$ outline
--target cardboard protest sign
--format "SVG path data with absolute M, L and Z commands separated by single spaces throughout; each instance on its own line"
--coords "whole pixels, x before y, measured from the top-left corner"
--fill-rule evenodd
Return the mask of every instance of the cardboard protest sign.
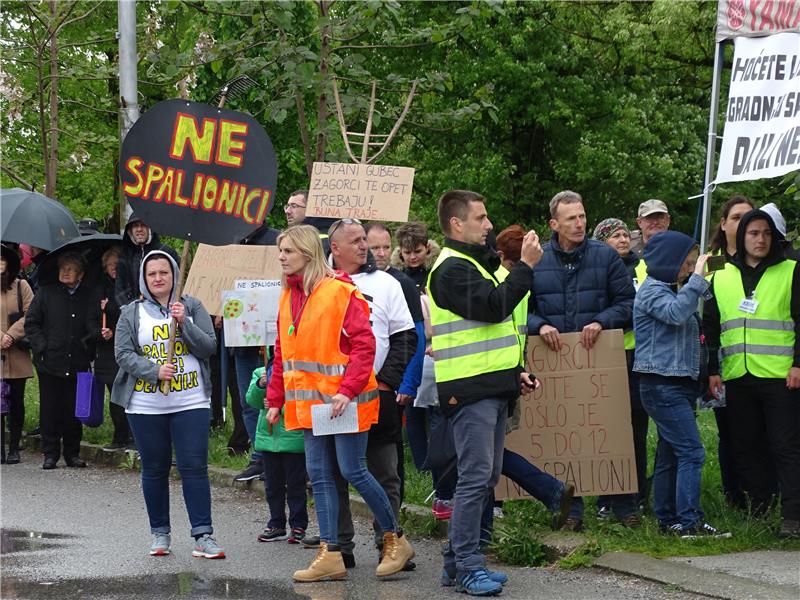
M 330 163 L 314 162 L 306 211 L 306 216 L 334 218 L 357 218 L 362 220 L 407 221 L 414 177 L 414 168 L 364 164 Z
M 197 249 L 188 276 L 185 288 L 185 293 L 199 299 L 211 315 L 221 315 L 222 306 L 221 299 L 222 292 L 235 289 L 235 280 L 246 278 L 255 279 L 275 280 L 281 278 L 282 272 L 278 260 L 278 249 L 274 246 L 246 245 L 214 246 L 200 244 Z
M 767 37 L 757 38 L 740 37 L 735 39 L 735 49 L 722 146 L 720 152 L 719 167 L 715 183 L 748 180 L 780 176 L 800 168 L 800 33 L 779 33 Z
M 277 336 L 277 320 L 279 308 L 279 301 L 282 287 L 279 279 L 271 282 L 271 286 L 226 291 L 222 293 L 222 311 L 225 343 L 226 347 L 264 346 L 273 345 Z
M 521 455 L 541 469 L 560 480 L 575 484 L 577 496 L 630 493 L 638 490 L 632 434 L 627 371 L 622 330 L 610 330 L 601 332 L 593 349 L 588 351 L 579 343 L 579 333 L 561 334 L 564 345 L 559 353 L 551 351 L 537 335 L 528 338 L 527 369 L 536 375 L 542 386 L 534 392 L 520 398 L 520 427 L 507 436 L 505 447 Z M 504 476 L 495 489 L 496 499 L 514 499 L 531 497 Z
M 272 205 L 277 181 L 277 163 L 273 145 L 261 125 L 249 115 L 204 104 L 175 99 L 158 103 L 145 113 L 133 126 L 124 140 L 120 164 L 120 175 L 125 195 L 133 211 L 157 232 L 183 239 L 217 245 L 236 243 L 262 224 Z

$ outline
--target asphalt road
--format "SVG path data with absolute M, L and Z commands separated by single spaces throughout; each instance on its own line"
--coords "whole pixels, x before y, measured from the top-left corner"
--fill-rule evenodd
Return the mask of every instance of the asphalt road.
M 0 468 L 2 555 L 1 598 L 76 598 L 87 599 L 178 598 L 309 598 L 324 600 L 424 598 L 430 600 L 465 597 L 439 585 L 440 561 L 438 540 L 415 539 L 417 571 L 379 582 L 373 574 L 377 559 L 370 541 L 371 530 L 366 522 L 357 523 L 356 567 L 343 582 L 292 584 L 291 572 L 308 565 L 314 552 L 285 542 L 259 543 L 255 539 L 265 520 L 266 505 L 246 492 L 229 488 L 212 490 L 215 537 L 226 548 L 227 560 L 202 560 L 191 556 L 192 542 L 178 482 L 172 482 L 172 554 L 167 557 L 150 557 L 147 553 L 151 539 L 137 472 L 99 467 L 42 471 L 39 457 L 26 453 L 21 464 Z M 649 582 L 594 569 L 507 568 L 510 580 L 501 597 L 519 599 L 539 598 L 590 599 L 679 599 L 699 597 Z

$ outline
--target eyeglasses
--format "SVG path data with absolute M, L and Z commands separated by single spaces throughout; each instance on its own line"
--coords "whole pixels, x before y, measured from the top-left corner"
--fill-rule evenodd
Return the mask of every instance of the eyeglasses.
M 337 228 L 339 228 L 342 224 L 349 225 L 358 224 L 356 225 L 361 225 L 362 223 L 359 219 L 355 218 L 344 218 L 335 222 L 329 230 L 327 236 L 332 237 Z
M 295 210 L 299 208 L 306 208 L 306 205 L 301 205 L 294 203 L 288 203 L 283 205 L 284 210 Z

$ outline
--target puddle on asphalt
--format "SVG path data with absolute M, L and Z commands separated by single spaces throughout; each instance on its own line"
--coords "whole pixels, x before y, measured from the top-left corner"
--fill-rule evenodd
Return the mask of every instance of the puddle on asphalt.
M 0 531 L 0 554 L 8 554 L 33 551 L 51 548 L 58 545 L 52 541 L 73 538 L 69 535 L 31 531 L 8 529 L 2 528 Z
M 149 598 L 227 598 L 308 599 L 309 596 L 295 593 L 291 587 L 272 582 L 213 577 L 191 572 L 102 579 L 68 580 L 33 582 L 13 577 L 2 577 L 2 599 L 59 599 L 70 598 L 116 600 Z

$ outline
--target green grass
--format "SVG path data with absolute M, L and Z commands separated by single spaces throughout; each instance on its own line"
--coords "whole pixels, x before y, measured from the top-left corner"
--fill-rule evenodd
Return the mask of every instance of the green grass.
M 560 566 L 569 568 L 590 564 L 595 557 L 607 551 L 620 550 L 643 553 L 656 557 L 718 554 L 763 549 L 800 550 L 800 540 L 782 540 L 776 536 L 779 519 L 778 510 L 773 510 L 762 518 L 755 518 L 745 512 L 728 507 L 724 503 L 718 462 L 716 426 L 712 411 L 699 411 L 698 423 L 707 454 L 703 471 L 701 504 L 706 514 L 706 520 L 720 530 L 729 531 L 734 535 L 729 539 L 708 539 L 684 540 L 660 534 L 655 518 L 644 515 L 642 529 L 630 530 L 616 522 L 596 520 L 596 502 L 594 498 L 586 499 L 585 514 L 586 542 L 569 556 L 559 562 Z M 549 531 L 550 515 L 540 502 L 517 500 L 504 502 L 505 518 L 496 521 L 492 548 L 499 559 L 510 564 L 532 565 L 541 564 L 545 561 L 541 539 Z M 211 431 L 209 443 L 209 464 L 236 470 L 244 469 L 249 460 L 248 455 L 228 457 L 227 442 L 232 430 L 232 417 L 224 427 Z M 430 473 L 417 471 L 406 447 L 405 503 L 429 507 L 426 499 L 433 489 Z M 38 385 L 36 379 L 30 379 L 26 387 L 26 408 L 25 431 L 38 425 Z M 104 424 L 97 428 L 84 427 L 83 440 L 101 445 L 110 442 L 113 429 L 106 403 Z M 432 516 L 420 518 L 406 515 L 403 525 L 418 535 L 431 535 L 436 529 L 436 523 Z M 650 469 L 655 451 L 656 431 L 651 421 L 648 440 Z

